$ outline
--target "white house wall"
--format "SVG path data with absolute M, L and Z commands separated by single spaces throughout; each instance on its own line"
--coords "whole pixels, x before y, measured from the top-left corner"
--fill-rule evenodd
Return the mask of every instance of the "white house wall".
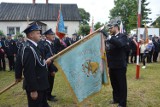
M 22 21 L 19 21 L 15 22 L 0 22 L 0 31 L 1 29 L 6 36 L 7 32 L 7 27 L 20 27 L 20 32 L 22 32 L 27 26 L 27 20 L 26 22 Z M 71 36 L 73 33 L 78 32 L 79 28 L 79 22 L 77 21 L 64 21 L 64 23 L 68 30 L 68 36 Z M 57 22 L 55 21 L 40 21 L 43 23 L 47 24 L 47 29 L 52 28 L 52 29 L 55 33 L 56 27 Z M 29 23 L 31 23 L 30 21 Z
M 1 29 L 6 36 L 7 32 L 7 27 L 20 27 L 20 32 L 22 32 L 27 26 L 27 22 L 23 22 L 19 21 L 17 22 L 0 22 L 0 31 Z
M 64 21 L 64 25 L 68 28 L 68 36 L 72 37 L 71 36 L 72 34 L 76 32 L 78 32 L 79 28 L 79 22 L 77 21 Z M 56 30 L 57 21 L 56 23 L 56 21 L 52 22 L 53 21 L 43 21 L 43 23 L 47 24 L 47 29 L 52 28 L 52 29 L 55 33 Z

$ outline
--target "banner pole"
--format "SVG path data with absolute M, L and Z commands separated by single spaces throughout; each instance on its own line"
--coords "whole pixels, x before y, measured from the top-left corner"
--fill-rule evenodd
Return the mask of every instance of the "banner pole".
M 14 82 L 8 86 L 1 91 L 0 90 L 0 95 L 8 90 L 12 87 L 16 85 L 17 83 L 18 82 Z
M 94 32 L 88 35 L 82 39 L 76 42 L 63 50 L 57 54 L 51 57 L 50 56 L 50 60 L 54 60 L 55 59 L 63 54 L 77 45 L 87 40 L 93 36 L 93 34 L 94 34 L 101 30 L 102 27 L 98 29 Z

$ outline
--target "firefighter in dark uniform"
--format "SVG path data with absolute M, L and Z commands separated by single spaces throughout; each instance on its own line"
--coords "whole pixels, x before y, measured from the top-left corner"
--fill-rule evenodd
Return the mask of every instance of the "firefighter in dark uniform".
M 24 39 L 22 38 L 24 37 L 20 37 L 16 42 L 16 49 L 17 47 L 16 53 L 18 53 L 18 51 L 22 48 L 25 43 Z
M 7 40 L 4 41 L 4 47 L 6 48 L 4 48 L 6 55 L 7 59 L 8 57 L 9 65 L 9 69 L 10 71 L 14 70 L 14 67 L 15 63 L 14 58 L 16 55 L 16 42 L 12 39 L 12 35 L 11 34 L 7 34 Z
M 75 33 L 73 34 L 72 35 L 71 42 L 72 44 L 78 41 L 78 35 L 79 34 Z
M 27 36 L 27 40 L 25 44 L 22 48 L 20 53 L 21 57 L 18 57 L 22 60 L 17 60 L 16 63 L 16 65 L 20 65 L 15 67 L 17 68 L 17 69 L 15 69 L 16 82 L 18 82 L 21 80 L 22 76 L 22 70 L 24 76 L 23 86 L 26 91 L 27 94 L 28 104 L 29 107 L 49 107 L 48 103 L 47 102 L 46 94 L 47 90 L 49 87 L 48 77 L 47 64 L 51 64 L 51 60 L 49 59 L 45 60 L 43 55 L 40 50 L 37 43 L 40 39 L 41 34 L 40 33 L 40 29 L 37 24 L 32 24 L 34 25 L 31 25 L 24 30 Z M 18 69 L 18 67 L 20 66 L 23 67 L 23 69 Z M 20 63 L 22 64 L 17 64 Z
M 109 39 L 108 38 L 107 56 L 108 62 L 109 72 L 111 83 L 113 90 L 113 101 L 109 102 L 112 104 L 114 104 L 118 103 L 118 107 L 126 107 L 127 93 L 127 89 L 126 72 L 127 68 L 126 55 L 127 37 L 126 35 L 119 33 L 119 28 L 118 24 L 114 22 L 114 23 L 107 25 L 109 26 L 109 30 L 111 35 Z
M 53 42 L 55 34 L 52 30 L 53 29 L 50 29 L 48 30 L 42 34 L 45 35 L 46 39 L 44 42 L 43 42 L 40 42 L 41 47 L 41 51 L 44 53 L 45 59 L 47 59 L 52 56 L 56 53 L 56 51 L 54 47 L 54 42 Z M 53 63 L 52 61 L 52 63 L 48 65 L 48 70 L 49 74 L 48 72 L 49 86 L 50 86 L 48 90 L 47 91 L 47 99 L 50 101 L 56 101 L 58 100 L 54 98 L 57 96 L 54 96 L 51 94 L 53 89 L 55 74 L 58 70 L 57 68 Z M 42 43 L 43 43 L 43 45 L 42 47 Z M 44 46 L 44 49 L 43 47 Z
M 54 37 L 53 43 L 54 41 L 54 46 L 56 53 L 55 51 L 56 54 L 60 52 L 61 51 L 66 48 L 66 47 L 63 42 L 63 41 L 56 37 Z

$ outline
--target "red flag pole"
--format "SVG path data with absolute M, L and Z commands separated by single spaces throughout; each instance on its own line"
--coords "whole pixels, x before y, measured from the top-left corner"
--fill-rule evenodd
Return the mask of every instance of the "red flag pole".
M 136 70 L 136 79 L 139 79 L 140 71 L 139 58 L 140 54 L 139 56 L 140 52 L 139 52 L 140 38 L 140 34 L 141 20 L 141 0 L 138 0 L 138 33 L 137 38 L 138 36 L 137 50 L 137 57 Z

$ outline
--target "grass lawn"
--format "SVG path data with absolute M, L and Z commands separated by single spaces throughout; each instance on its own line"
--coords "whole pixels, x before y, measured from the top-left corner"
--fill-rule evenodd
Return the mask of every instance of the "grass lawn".
M 160 107 L 160 64 L 159 62 L 157 63 L 147 64 L 147 68 L 145 69 L 141 69 L 140 74 L 140 79 L 138 80 L 135 79 L 135 68 L 136 70 L 135 64 L 130 64 L 129 63 L 127 72 L 128 92 L 128 96 L 127 103 L 128 107 Z M 53 103 L 49 101 L 49 104 L 53 107 L 76 107 L 76 105 L 72 97 L 72 94 L 63 78 L 62 77 L 60 72 L 58 72 L 55 79 L 54 91 L 53 94 L 57 96 L 58 101 Z M 11 88 L 11 89 L 0 95 L 0 107 L 27 107 L 27 101 L 25 92 L 22 88 L 22 82 L 17 85 Z M 103 87 L 101 92 L 97 95 L 93 97 L 84 104 L 83 103 L 82 107 L 115 107 L 118 105 L 110 105 L 109 102 L 112 98 L 112 89 L 110 85 L 106 86 L 108 87 Z M 0 71 L 0 90 L 1 90 L 13 82 L 14 82 L 14 72 L 6 72 Z

